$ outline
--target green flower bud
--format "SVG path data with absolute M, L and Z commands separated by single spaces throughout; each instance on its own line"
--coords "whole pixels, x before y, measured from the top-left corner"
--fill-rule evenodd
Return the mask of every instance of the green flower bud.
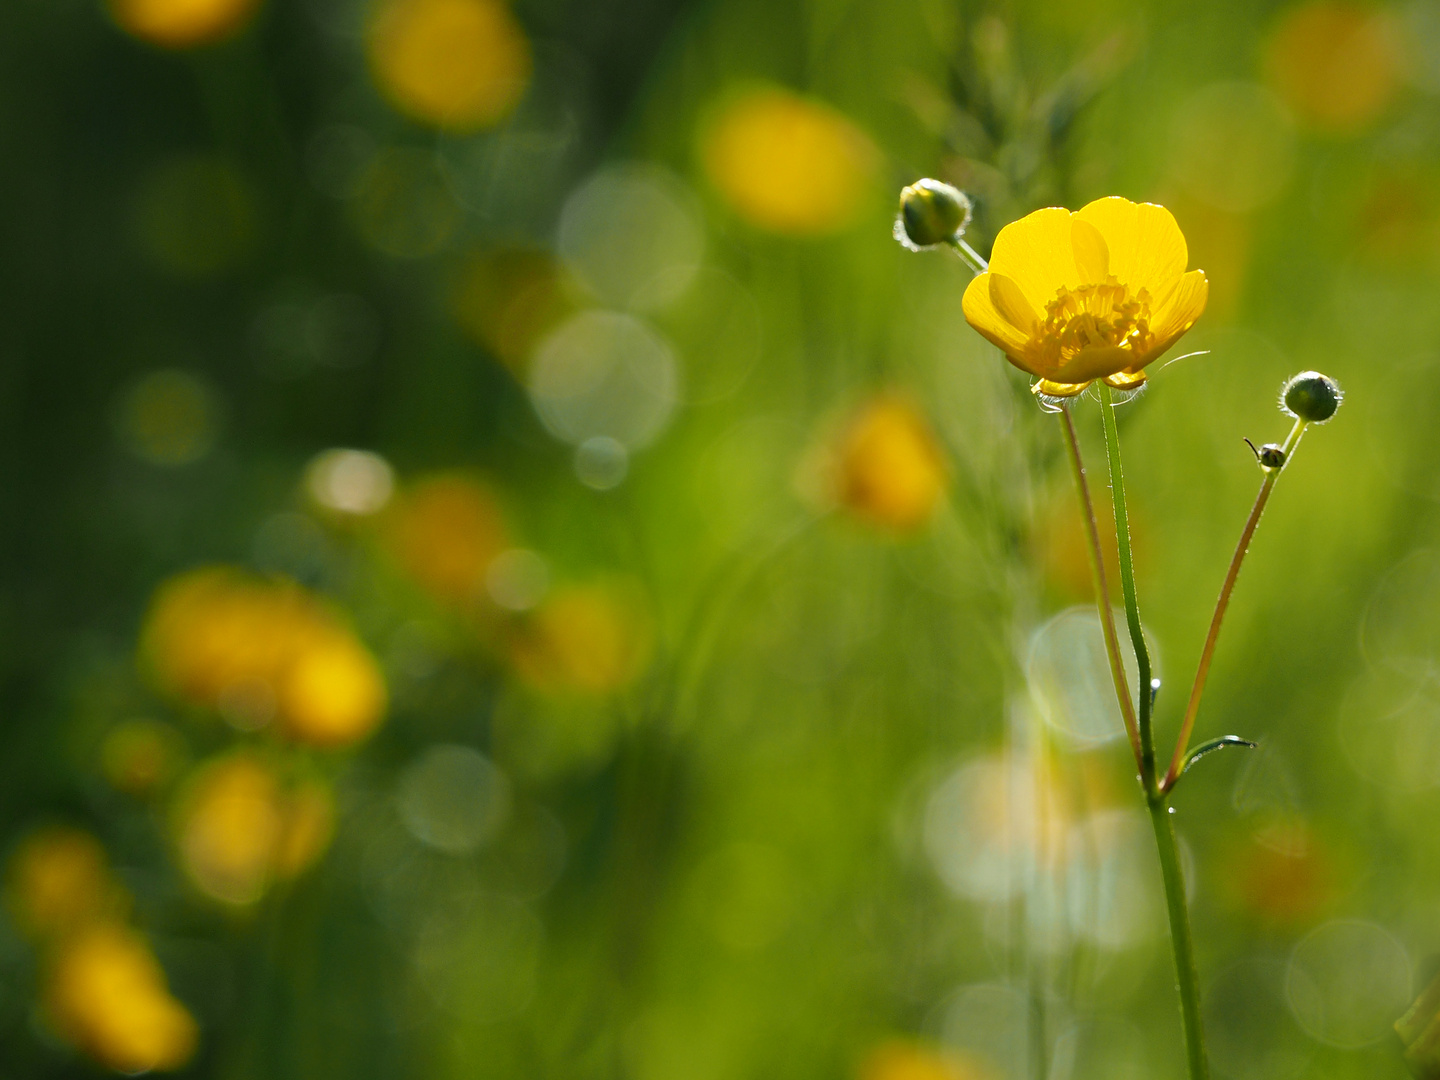
M 919 250 L 950 242 L 963 234 L 971 216 L 971 202 L 965 194 L 952 186 L 928 177 L 902 189 L 900 201 L 900 211 L 895 228 L 895 238 L 911 250 Z
M 1332 418 L 1343 400 L 1343 394 L 1338 385 L 1333 379 L 1314 371 L 1306 371 L 1295 376 L 1288 381 L 1282 391 L 1281 404 L 1283 410 L 1299 419 L 1313 423 L 1322 423 Z

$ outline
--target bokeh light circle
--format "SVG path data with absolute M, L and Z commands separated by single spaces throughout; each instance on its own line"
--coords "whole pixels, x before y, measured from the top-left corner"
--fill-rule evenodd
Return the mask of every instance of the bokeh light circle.
M 305 476 L 306 488 L 315 502 L 326 509 L 350 515 L 365 516 L 375 514 L 387 505 L 394 490 L 394 473 L 387 461 L 377 454 L 361 450 L 340 448 L 325 451 L 315 457 L 306 468 Z
M 545 426 L 559 439 L 577 445 L 598 437 L 609 437 L 631 451 L 649 444 L 668 423 L 679 395 L 679 372 L 670 345 L 645 323 L 627 314 L 588 310 L 572 317 L 541 343 L 534 358 L 529 381 L 530 396 Z
M 1041 626 L 1032 637 L 1026 667 L 1029 690 L 1038 712 L 1046 724 L 1080 746 L 1097 745 L 1123 737 L 1125 732 L 1117 701 L 1099 616 L 1092 605 L 1069 607 Z M 1122 639 L 1122 651 L 1129 688 L 1136 689 L 1138 676 L 1134 656 L 1125 633 L 1123 613 L 1117 613 L 1116 620 Z M 1151 676 L 1159 677 L 1158 664 Z M 1153 663 L 1155 649 L 1150 650 Z
M 401 772 L 396 791 L 396 805 L 404 825 L 418 840 L 445 853 L 462 854 L 474 851 L 494 837 L 508 819 L 511 803 L 511 785 L 503 773 L 478 751 L 461 745 L 439 744 L 427 749 Z
M 1292 953 L 1286 978 L 1286 992 L 1290 1007 L 1301 1028 L 1314 1040 L 1343 1049 L 1359 1049 L 1391 1034 L 1393 1023 L 1409 1004 L 1411 992 L 1411 968 L 1407 951 L 1385 929 L 1368 921 L 1345 919 L 1325 923 L 1299 942 Z
M 574 467 L 577 478 L 586 486 L 597 491 L 606 491 L 615 488 L 625 480 L 629 470 L 629 454 L 624 445 L 615 439 L 607 436 L 595 436 L 584 441 L 575 450 Z
M 1440 654 L 1440 550 L 1425 548 L 1412 552 L 1388 572 L 1372 592 L 1361 623 L 1361 644 L 1365 657 L 1371 664 L 1418 676 L 1430 672 Z
M 602 302 L 612 307 L 651 310 L 664 305 L 687 291 L 698 270 L 704 249 L 704 231 L 695 200 L 675 176 L 657 167 L 632 163 L 605 167 L 580 185 L 567 200 L 561 215 L 557 238 L 558 251 L 578 280 Z
M 161 369 L 142 376 L 122 396 L 116 414 L 116 424 L 120 437 L 135 455 L 152 464 L 171 467 L 187 465 L 202 459 L 211 451 L 217 438 L 219 422 L 219 402 L 208 382 L 195 374 L 175 369 Z

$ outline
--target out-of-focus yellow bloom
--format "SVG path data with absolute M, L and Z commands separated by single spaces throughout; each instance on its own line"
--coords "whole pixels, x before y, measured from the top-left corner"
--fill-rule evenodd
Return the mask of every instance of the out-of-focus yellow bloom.
M 59 1032 L 102 1065 L 126 1074 L 179 1069 L 193 1056 L 198 1036 L 197 1024 L 185 1007 L 170 994 L 164 973 L 143 937 L 115 923 L 98 923 L 67 941 L 54 956 L 48 974 L 44 998 L 49 1018 Z
M 293 877 L 309 866 L 325 851 L 333 834 L 334 808 L 329 789 L 313 780 L 288 790 L 271 763 L 250 752 L 237 752 L 207 763 L 196 771 L 177 804 L 176 825 L 181 862 L 193 882 L 208 896 L 242 906 L 258 900 L 275 878 Z
M 378 85 L 396 108 L 415 119 L 446 130 L 471 131 L 493 126 L 508 116 L 522 98 L 532 72 L 531 46 L 509 8 L 496 0 L 385 0 L 377 10 L 369 31 L 369 58 Z
M 520 678 L 539 690 L 562 693 L 600 694 L 618 689 L 632 681 L 642 670 L 650 652 L 650 635 L 647 620 L 628 591 L 612 584 L 600 583 L 558 589 L 521 624 L 511 645 L 511 659 Z
M 377 661 L 331 611 L 294 583 L 261 579 L 231 568 L 210 567 L 183 574 L 159 588 L 142 632 L 142 651 L 163 688 L 198 705 L 219 708 L 242 726 L 257 727 L 278 716 L 282 731 L 296 741 L 327 747 L 346 745 L 370 735 L 382 720 L 388 703 L 385 686 Z
M 1431 259 L 1440 247 L 1440 219 L 1433 195 L 1433 181 L 1427 177 L 1387 171 L 1372 178 L 1368 192 L 1360 201 L 1356 216 L 1358 246 L 1366 255 L 1389 262 L 1411 262 Z
M 910 403 L 898 397 L 881 397 L 865 405 L 843 431 L 836 457 L 836 495 L 843 506 L 862 519 L 896 533 L 914 530 L 927 522 L 946 493 L 947 473 L 942 451 L 925 417 Z
M 173 775 L 181 753 L 178 734 L 167 725 L 147 720 L 134 720 L 120 724 L 107 735 L 102 747 L 102 766 L 108 780 L 117 789 L 133 795 L 145 795 L 161 785 Z
M 1403 56 L 1399 32 L 1390 13 L 1369 5 L 1320 0 L 1295 6 L 1284 14 L 1268 45 L 1265 64 L 1268 81 L 1302 121 L 1323 131 L 1346 135 L 1362 130 L 1380 118 L 1392 104 L 1402 84 Z
M 872 142 L 852 122 L 831 107 L 777 87 L 761 87 L 739 94 L 723 104 L 701 133 L 700 153 L 703 166 L 715 188 L 739 216 L 762 229 L 791 236 L 814 236 L 836 232 L 852 222 L 872 185 L 876 155 Z
M 248 904 L 260 898 L 269 883 L 273 860 L 283 829 L 278 780 L 271 769 L 258 758 L 241 753 L 207 764 L 192 779 L 178 809 L 178 841 L 184 867 L 196 885 L 208 895 L 233 904 Z
M 858 1080 L 980 1080 L 985 1075 L 969 1062 L 957 1055 L 946 1053 L 907 1040 L 893 1039 L 880 1044 L 864 1060 L 858 1072 Z
M 498 503 L 486 489 L 463 476 L 436 476 L 415 486 L 395 507 L 388 532 L 389 544 L 402 569 L 440 600 L 462 605 L 473 603 L 482 595 L 485 574 L 493 559 L 511 546 Z
M 1202 270 L 1186 271 L 1188 252 L 1185 238 L 1168 209 L 1111 196 L 1091 203 L 1075 213 L 1059 207 L 1042 209 L 1004 227 L 996 238 L 988 272 L 975 277 L 964 294 L 963 309 L 969 324 L 1003 351 L 1013 365 L 1039 378 L 1033 391 L 1049 397 L 1072 397 L 1098 378 L 1116 388 L 1133 389 L 1145 382 L 1144 368 L 1171 347 L 1196 321 L 1206 306 L 1209 284 Z
M 104 850 L 92 834 L 73 828 L 57 826 L 42 828 L 21 843 L 10 864 L 7 898 L 17 925 L 34 937 L 49 938 L 63 936 L 93 921 L 118 915 L 129 903 L 123 888 L 112 878 Z
M 1077 512 L 1073 490 L 1061 488 L 1054 492 L 1033 536 L 1037 561 L 1043 569 L 1046 584 L 1068 602 L 1095 600 L 1088 543 L 1083 521 Z M 1101 544 L 1108 580 L 1119 580 L 1118 552 L 1112 510 L 1102 499 L 1095 507 L 1099 527 Z M 1129 512 L 1134 559 L 1138 574 L 1143 578 L 1148 564 L 1148 524 L 1143 514 L 1132 507 Z
M 373 656 L 350 634 L 339 632 L 318 635 L 304 644 L 286 666 L 277 686 L 277 707 L 285 729 L 295 740 L 317 746 L 346 746 L 369 735 L 379 723 L 387 707 L 388 697 L 383 677 Z
M 452 295 L 452 313 L 465 332 L 522 379 L 533 348 L 548 331 L 559 324 L 574 306 L 566 297 L 560 270 L 553 258 L 541 252 L 516 250 L 485 253 L 469 262 Z
M 121 28 L 136 37 L 163 48 L 182 49 L 211 43 L 229 36 L 243 27 L 260 6 L 260 0 L 109 0 L 112 15 Z
M 1234 900 L 1250 914 L 1272 924 L 1309 925 L 1337 895 L 1336 873 L 1331 859 L 1312 831 L 1302 826 L 1293 825 L 1284 831 L 1281 844 L 1263 836 L 1234 847 L 1228 866 L 1227 884 Z

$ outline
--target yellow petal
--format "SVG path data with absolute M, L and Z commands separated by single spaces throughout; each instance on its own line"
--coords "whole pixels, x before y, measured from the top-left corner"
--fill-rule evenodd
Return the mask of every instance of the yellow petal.
M 1097 227 L 1077 216 L 1071 216 L 1072 245 L 1074 260 L 1083 284 L 1096 284 L 1104 282 L 1109 272 L 1109 250 L 1105 239 Z
M 1195 270 L 1184 274 L 1165 306 L 1153 314 L 1151 328 L 1152 347 L 1132 366 L 1137 370 L 1160 356 L 1193 326 L 1205 309 L 1208 299 L 1208 281 L 1203 271 Z
M 1090 382 L 1073 383 L 1075 384 L 1052 381 L 1048 379 L 1042 379 L 1031 387 L 1032 393 L 1045 396 L 1059 398 L 1075 396 L 1082 392 L 1088 386 Z
M 992 272 L 989 276 L 989 296 L 995 308 L 1005 320 L 1027 337 L 1033 335 L 1038 318 L 1023 292 L 1015 281 L 1006 275 Z
M 1056 381 L 1073 383 L 1086 382 L 1115 374 L 1130 366 L 1134 359 L 1132 352 L 1117 346 L 1096 346 L 1083 349 L 1055 370 L 1044 373 Z
M 1028 336 L 1012 324 L 998 311 L 991 297 L 990 284 L 992 274 L 982 274 L 972 280 L 964 293 L 962 307 L 966 320 L 976 331 L 1008 354 L 1016 353 L 1024 349 Z
M 1042 312 L 1061 287 L 1072 289 L 1089 282 L 1081 281 L 1075 262 L 1070 212 L 1063 208 L 1047 208 L 1036 211 L 1002 228 L 994 243 L 990 264 L 991 272 L 1005 275 L 1017 284 L 1033 310 Z
M 1183 234 L 1171 213 L 1163 207 L 1148 203 L 1134 203 L 1117 195 L 1092 202 L 1076 212 L 1075 216 L 1095 226 L 1105 238 L 1109 252 L 1109 272 L 1133 291 L 1148 289 L 1154 302 L 1163 302 L 1185 270 L 1188 259 L 1188 250 Z
M 1121 371 L 1106 377 L 1102 380 L 1110 387 L 1123 390 L 1135 390 L 1146 381 L 1146 375 L 1140 371 L 1131 372 Z

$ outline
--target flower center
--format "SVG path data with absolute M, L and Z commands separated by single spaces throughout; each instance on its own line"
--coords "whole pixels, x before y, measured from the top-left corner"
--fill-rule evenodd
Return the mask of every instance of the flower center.
M 1037 344 L 1042 355 L 1052 366 L 1060 367 L 1087 349 L 1117 347 L 1133 352 L 1143 352 L 1150 342 L 1150 295 L 1144 287 L 1134 294 L 1111 274 L 1103 283 L 1086 285 L 1073 289 L 1059 288 L 1055 299 L 1046 304 L 1046 317 L 1039 331 Z

